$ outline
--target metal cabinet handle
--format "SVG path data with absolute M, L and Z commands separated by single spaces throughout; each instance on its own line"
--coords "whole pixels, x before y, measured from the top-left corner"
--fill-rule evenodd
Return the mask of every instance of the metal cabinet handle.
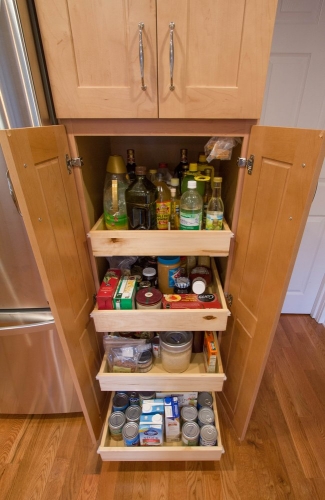
M 21 217 L 22 217 L 22 213 L 21 213 L 17 198 L 12 183 L 10 176 L 9 170 L 8 169 L 6 173 L 7 181 L 8 185 L 10 194 L 12 198 L 18 212 Z
M 144 82 L 144 55 L 143 46 L 142 35 L 142 31 L 144 28 L 144 24 L 145 23 L 141 22 L 138 24 L 139 30 L 139 56 L 140 66 L 141 84 L 141 88 L 144 92 L 147 88 L 147 87 Z
M 173 36 L 174 32 L 175 24 L 174 22 L 170 22 L 169 26 L 170 30 L 170 52 L 169 50 L 170 58 L 170 86 L 169 88 L 172 92 L 175 88 L 173 81 L 174 60 L 174 43 Z

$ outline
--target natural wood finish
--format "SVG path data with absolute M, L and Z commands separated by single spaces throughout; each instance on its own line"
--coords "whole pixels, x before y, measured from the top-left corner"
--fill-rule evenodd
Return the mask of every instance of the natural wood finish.
M 143 391 L 156 390 L 167 391 L 172 390 L 177 387 L 178 391 L 192 391 L 194 386 L 196 391 L 221 391 L 226 377 L 224 374 L 219 352 L 218 355 L 218 373 L 206 373 L 203 357 L 202 353 L 192 354 L 190 366 L 184 373 L 169 373 L 164 370 L 160 361 L 155 359 L 151 370 L 146 373 L 135 373 L 131 376 L 126 373 L 109 373 L 106 355 L 104 358 L 99 372 L 96 377 L 99 382 L 102 391 L 115 391 L 120 390 L 137 391 L 140 386 Z
M 308 316 L 283 315 L 280 319 L 245 440 L 239 443 L 222 407 L 218 401 L 219 424 L 225 452 L 219 462 L 102 462 L 97 452 L 98 445 L 92 445 L 86 425 L 81 415 L 59 416 L 1 416 L 0 421 L 0 500 L 25 500 L 30 497 L 40 500 L 68 499 L 73 500 L 136 500 L 141 499 L 160 500 L 227 500 L 231 499 L 252 500 L 289 498 L 293 500 L 323 500 L 325 488 L 325 470 L 323 462 L 325 447 L 323 430 L 325 403 L 324 393 L 325 375 L 325 329 Z M 305 408 L 304 417 L 299 410 Z
M 220 460 L 224 450 L 222 444 L 222 436 L 221 436 L 215 396 L 212 392 L 213 402 L 213 407 L 215 418 L 215 423 L 218 433 L 218 442 L 216 446 L 184 446 L 182 441 L 173 443 L 164 443 L 163 446 L 130 447 L 126 447 L 123 441 L 116 441 L 111 438 L 108 425 L 108 418 L 112 411 L 112 398 L 109 406 L 101 440 L 98 451 L 103 461 L 122 461 L 126 460 L 139 461 L 154 461 L 152 460 L 165 461 L 203 461 Z
M 254 154 L 255 160 L 252 175 L 246 175 L 242 197 L 238 228 L 236 236 L 234 261 L 228 291 L 233 296 L 232 315 L 222 336 L 221 352 L 227 377 L 221 398 L 240 437 L 244 437 L 261 379 L 285 295 L 324 157 L 325 151 L 323 132 L 298 129 L 283 129 L 257 126 L 252 129 L 248 155 Z
M 225 301 L 222 288 L 214 260 L 211 258 L 211 266 L 213 277 L 213 283 L 210 290 L 216 294 L 222 307 L 221 309 L 212 308 L 210 309 L 187 309 L 171 310 L 155 309 L 146 311 L 140 310 L 98 310 L 97 306 L 93 309 L 91 315 L 94 320 L 96 331 L 100 332 L 131 331 L 142 331 L 144 323 L 147 331 L 166 331 L 170 330 L 179 331 L 200 331 L 209 330 L 222 331 L 226 329 L 227 319 L 230 314 Z
M 122 231 L 106 230 L 104 224 L 103 215 L 89 233 L 94 256 L 98 257 L 102 256 L 135 255 L 139 256 L 144 255 L 158 255 L 162 256 L 167 255 L 188 255 L 227 256 L 229 252 L 230 241 L 233 235 L 229 228 L 228 224 L 224 222 L 224 230 L 220 231 L 166 231 L 152 230 L 146 236 L 144 245 L 144 237 L 142 231 Z

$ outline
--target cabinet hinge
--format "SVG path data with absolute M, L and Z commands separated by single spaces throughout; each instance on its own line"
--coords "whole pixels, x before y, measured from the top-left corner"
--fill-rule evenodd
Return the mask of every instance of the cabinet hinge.
M 223 294 L 225 295 L 226 301 L 228 307 L 231 308 L 233 300 L 233 296 L 231 294 L 227 293 Z
M 79 167 L 83 166 L 83 159 L 80 157 L 72 158 L 71 159 L 67 153 L 66 156 L 66 162 L 68 173 L 71 174 L 72 172 L 72 167 Z
M 243 157 L 238 158 L 237 163 L 239 167 L 243 167 L 247 168 L 247 171 L 249 175 L 252 175 L 252 172 L 254 164 L 254 155 L 250 155 L 249 159 L 247 159 Z

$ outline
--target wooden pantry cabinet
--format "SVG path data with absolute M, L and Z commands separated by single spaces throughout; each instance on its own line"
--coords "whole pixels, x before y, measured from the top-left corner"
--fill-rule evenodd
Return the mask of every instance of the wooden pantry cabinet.
M 256 119 L 260 117 L 276 8 L 277 0 L 123 0 L 108 0 L 91 3 L 85 0 L 35 0 L 40 29 L 57 118 L 209 118 Z M 143 71 L 139 66 L 143 57 Z
M 220 398 L 240 438 L 244 437 L 265 365 L 325 153 L 323 135 L 320 131 L 253 126 L 251 121 L 195 120 L 72 120 L 58 126 L 0 131 L 0 141 L 46 293 L 92 438 L 97 440 L 106 417 L 104 401 L 107 390 L 132 389 L 184 390 L 197 387 L 219 392 Z M 238 136 L 243 142 L 235 148 L 231 161 L 221 162 L 228 229 L 224 233 L 192 232 L 127 231 L 113 232 L 104 230 L 101 223 L 103 181 L 107 159 L 110 154 L 124 153 L 127 147 L 135 144 L 139 156 L 154 161 L 165 153 L 177 156 L 180 148 L 187 146 L 195 152 L 213 135 Z M 165 254 L 209 255 L 215 257 L 227 295 L 225 300 L 217 271 L 214 272 L 216 289 L 223 307 L 219 310 L 186 312 L 157 310 L 150 315 L 141 311 L 97 311 L 92 297 L 107 265 L 105 255 L 147 254 L 150 248 L 150 254 Z M 201 357 L 193 357 L 190 372 L 171 377 L 156 366 L 152 372 L 119 378 L 105 371 L 101 341 L 102 331 L 137 330 L 147 322 L 156 331 L 178 328 L 196 331 L 211 329 L 222 331 L 220 372 L 213 377 L 204 373 Z M 177 450 L 162 449 L 160 460 L 190 460 L 196 458 L 181 446 Z M 122 448 L 117 456 L 137 460 L 159 458 L 148 451 L 141 455 Z M 104 459 L 112 459 L 116 450 L 104 433 L 100 447 Z M 254 157 L 253 172 L 237 167 L 237 156 Z M 223 449 L 219 446 L 211 452 L 200 451 L 200 459 L 218 459 Z M 71 168 L 68 159 L 79 154 L 83 156 L 85 166 Z

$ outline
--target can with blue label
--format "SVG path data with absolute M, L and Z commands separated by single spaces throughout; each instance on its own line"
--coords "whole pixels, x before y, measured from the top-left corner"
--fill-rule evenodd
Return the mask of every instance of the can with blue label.
M 119 394 L 115 394 L 113 398 L 113 412 L 119 411 L 124 412 L 129 405 L 129 398 L 127 394 L 123 393 L 117 393 Z
M 137 423 L 133 422 L 129 422 L 124 425 L 122 432 L 122 434 L 125 446 L 131 447 L 134 446 L 139 446 L 140 442 L 139 435 L 139 427 Z

